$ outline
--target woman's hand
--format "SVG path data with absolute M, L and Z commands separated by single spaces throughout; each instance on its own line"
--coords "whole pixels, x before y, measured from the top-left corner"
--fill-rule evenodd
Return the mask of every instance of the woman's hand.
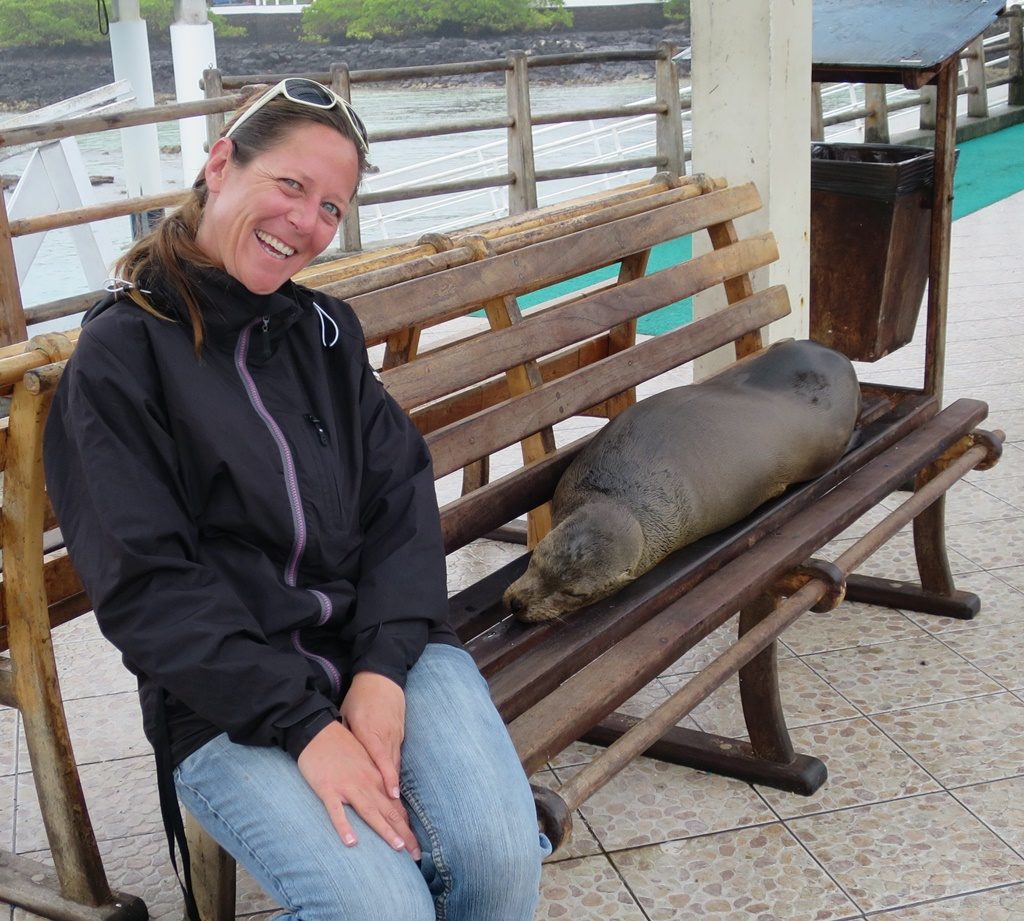
M 372 672 L 360 672 L 355 675 L 341 706 L 341 713 L 346 725 L 366 750 L 380 772 L 384 788 L 393 799 L 399 800 L 400 750 L 404 738 L 405 708 L 404 690 L 391 679 Z
M 341 722 L 335 722 L 322 729 L 304 748 L 298 759 L 300 773 L 324 804 L 335 827 L 344 844 L 351 847 L 358 842 L 343 806 L 348 805 L 378 834 L 396 850 L 407 849 L 415 861 L 420 859 L 420 850 L 402 804 L 385 790 L 380 771 L 362 743 Z

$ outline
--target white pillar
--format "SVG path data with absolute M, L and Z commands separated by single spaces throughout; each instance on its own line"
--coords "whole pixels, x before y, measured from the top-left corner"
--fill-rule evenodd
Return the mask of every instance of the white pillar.
M 175 20 L 170 29 L 176 97 L 178 103 L 203 99 L 201 84 L 204 69 L 217 67 L 213 26 L 208 19 L 205 0 L 175 0 Z M 206 124 L 203 115 L 180 120 L 181 151 L 184 186 L 190 186 L 206 161 Z
M 743 0 L 731 3 L 701 2 L 692 4 L 693 170 L 725 178 L 734 185 L 753 180 L 765 204 L 761 212 L 736 221 L 741 236 L 771 230 L 777 238 L 781 260 L 753 275 L 755 291 L 779 283 L 788 287 L 793 313 L 769 327 L 767 342 L 789 337 L 807 338 L 809 325 L 809 292 L 811 49 L 812 0 L 779 3 L 775 0 Z M 694 313 L 698 317 L 706 316 L 725 305 L 725 295 L 718 291 L 695 297 Z M 731 349 L 722 349 L 697 363 L 696 375 L 702 377 L 732 361 Z M 694 239 L 694 253 L 711 250 L 705 234 Z
M 109 36 L 115 80 L 126 80 L 131 84 L 138 107 L 150 107 L 154 105 L 154 97 L 148 38 L 145 21 L 140 18 L 138 0 L 114 0 L 113 7 L 114 13 L 109 25 Z M 129 197 L 156 194 L 161 191 L 159 140 L 156 124 L 121 129 L 126 190 Z

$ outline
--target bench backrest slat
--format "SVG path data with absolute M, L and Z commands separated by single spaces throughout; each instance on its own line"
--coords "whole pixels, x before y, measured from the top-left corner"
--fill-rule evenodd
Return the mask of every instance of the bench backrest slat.
M 437 318 L 461 314 L 497 297 L 534 291 L 615 262 L 658 243 L 692 233 L 754 211 L 761 205 L 752 183 L 698 196 L 651 212 L 644 213 L 498 255 L 355 297 L 351 301 L 368 339 L 377 339 L 408 325 L 428 325 Z
M 511 401 L 452 424 L 426 436 L 434 461 L 435 477 L 444 476 L 487 454 L 508 446 L 545 427 L 553 425 L 627 389 L 737 339 L 746 332 L 765 326 L 789 313 L 788 295 L 783 287 L 775 286 L 728 307 L 715 314 L 646 341 L 542 386 Z
M 772 234 L 767 233 L 700 256 L 689 261 L 593 294 L 579 301 L 568 302 L 530 316 L 528 321 L 461 343 L 459 348 L 424 354 L 413 362 L 393 368 L 382 375 L 389 392 L 406 410 L 478 382 L 524 362 L 565 348 L 736 276 L 769 264 L 779 256 Z
M 296 277 L 301 283 L 322 289 L 335 296 L 345 299 L 430 273 L 429 258 L 442 252 L 462 249 L 462 241 L 473 235 L 485 238 L 495 253 L 500 253 L 628 216 L 698 195 L 713 188 L 715 183 L 701 176 L 672 179 L 662 176 L 612 192 L 600 192 L 561 206 L 549 206 L 541 215 L 536 212 L 513 215 L 465 228 L 452 235 L 432 232 L 424 235 L 414 244 L 407 243 L 353 254 L 308 268 Z M 460 264 L 477 257 L 465 250 L 457 254 L 451 264 Z
M 572 460 L 593 436 L 588 435 L 558 449 L 546 457 L 517 471 L 514 476 L 507 476 L 486 485 L 443 506 L 441 510 L 441 521 L 446 553 L 450 554 L 483 534 L 491 532 L 544 502 L 553 492 L 559 478 Z
M 421 432 L 426 434 L 509 398 L 511 394 L 507 380 L 501 377 L 411 412 L 412 418 Z M 537 362 L 542 380 L 546 382 L 560 377 L 607 357 L 612 351 L 609 336 L 605 335 L 588 341 L 578 347 Z

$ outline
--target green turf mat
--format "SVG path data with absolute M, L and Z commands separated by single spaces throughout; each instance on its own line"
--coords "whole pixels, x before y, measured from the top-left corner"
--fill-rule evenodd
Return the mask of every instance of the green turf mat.
M 958 144 L 960 153 L 954 180 L 953 218 L 956 219 L 970 214 L 1024 189 L 1024 124 L 1018 124 L 991 134 Z

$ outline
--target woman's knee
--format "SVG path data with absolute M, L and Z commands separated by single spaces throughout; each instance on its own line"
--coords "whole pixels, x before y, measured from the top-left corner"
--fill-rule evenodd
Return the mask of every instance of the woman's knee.
M 315 892 L 307 892 L 301 903 L 286 906 L 287 921 L 399 921 L 436 921 L 434 902 L 422 880 L 415 887 L 404 886 L 383 876 L 360 887 L 352 885 L 345 886 L 333 879 L 325 879 Z
M 545 852 L 532 815 L 527 822 L 522 815 L 508 815 L 498 808 L 492 809 L 487 821 L 481 821 L 455 835 L 449 835 L 436 859 L 438 869 L 459 902 L 480 905 L 480 918 L 505 917 L 510 920 L 533 915 L 521 913 L 535 904 L 540 884 L 541 862 Z M 489 911 L 482 910 L 484 905 L 492 906 Z

